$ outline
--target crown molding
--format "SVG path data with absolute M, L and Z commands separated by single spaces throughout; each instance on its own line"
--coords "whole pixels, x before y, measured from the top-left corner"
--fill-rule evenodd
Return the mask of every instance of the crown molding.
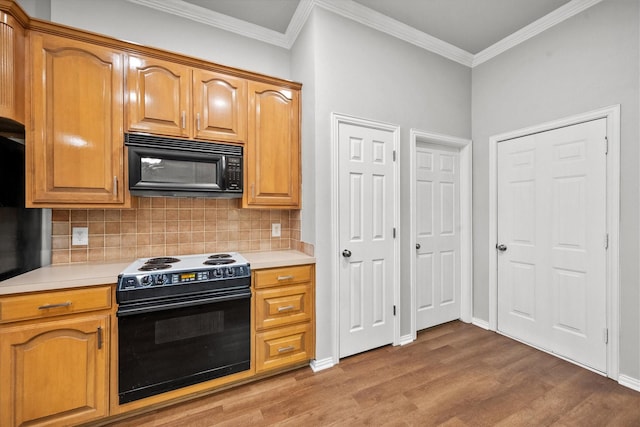
M 459 63 L 466 66 L 471 66 L 473 59 L 473 55 L 466 51 L 400 22 L 387 16 L 352 1 L 336 0 L 315 0 L 316 5 L 342 16 L 390 35 Z
M 148 7 L 160 11 L 198 22 L 270 44 L 289 49 L 292 45 L 286 35 L 273 30 L 206 9 L 180 0 L 127 0 L 128 2 Z
M 129 2 L 188 19 L 287 49 L 291 49 L 314 7 L 317 6 L 359 23 L 407 42 L 461 64 L 472 68 L 485 62 L 589 8 L 603 0 L 573 0 L 541 18 L 474 55 L 464 50 L 364 6 L 351 0 L 301 0 L 290 22 L 285 34 L 225 15 L 179 0 L 126 0 Z
M 552 27 L 601 2 L 603 0 L 573 0 L 521 29 L 499 41 L 493 45 L 476 54 L 473 58 L 471 67 L 475 67 L 524 42 Z
M 286 37 L 288 49 L 292 47 L 305 24 L 315 5 L 316 0 L 301 0 L 287 28 L 285 36 Z

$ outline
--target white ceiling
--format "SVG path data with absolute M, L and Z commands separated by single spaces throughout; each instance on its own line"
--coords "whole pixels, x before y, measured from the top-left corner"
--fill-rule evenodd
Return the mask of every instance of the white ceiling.
M 353 0 L 365 6 L 473 54 L 480 52 L 502 39 L 539 19 L 569 2 L 569 0 L 394 0 Z
M 206 9 L 251 23 L 285 34 L 289 24 L 301 0 L 184 0 L 185 2 L 202 7 Z
M 316 6 L 322 7 L 469 66 L 474 66 L 597 3 L 602 0 L 127 0 L 134 3 L 160 10 L 290 49 L 312 8 Z

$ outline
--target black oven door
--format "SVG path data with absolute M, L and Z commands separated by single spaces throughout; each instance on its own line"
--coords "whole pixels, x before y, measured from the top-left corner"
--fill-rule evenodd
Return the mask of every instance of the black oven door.
M 118 313 L 119 377 L 119 402 L 122 404 L 201 382 L 250 369 L 250 313 L 251 291 L 245 290 L 230 298 L 226 298 L 222 301 L 210 301 L 203 304 L 182 306 L 166 309 L 133 311 Z

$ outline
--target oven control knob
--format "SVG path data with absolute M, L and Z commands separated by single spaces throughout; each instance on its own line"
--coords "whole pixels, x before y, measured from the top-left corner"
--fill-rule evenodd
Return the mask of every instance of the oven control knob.
M 144 276 L 141 278 L 141 282 L 142 286 L 147 286 L 151 285 L 153 280 L 152 276 Z
M 121 288 L 125 289 L 130 288 L 134 288 L 138 286 L 138 281 L 134 278 L 125 278 L 123 284 L 125 285 Z
M 157 285 L 162 285 L 164 284 L 166 280 L 165 281 L 165 276 L 161 275 L 158 275 L 156 278 L 155 283 Z
M 235 269 L 232 267 L 227 267 L 226 277 L 231 277 L 235 276 Z
M 223 273 L 222 269 L 216 269 L 212 270 L 212 276 L 215 278 L 221 278 L 223 277 Z

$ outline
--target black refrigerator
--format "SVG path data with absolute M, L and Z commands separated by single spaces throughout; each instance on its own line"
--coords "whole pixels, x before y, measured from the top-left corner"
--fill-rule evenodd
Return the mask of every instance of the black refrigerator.
M 50 263 L 50 232 L 51 228 L 50 209 L 25 209 L 25 151 L 24 142 L 18 139 L 11 139 L 0 136 L 0 281 L 19 275 Z

